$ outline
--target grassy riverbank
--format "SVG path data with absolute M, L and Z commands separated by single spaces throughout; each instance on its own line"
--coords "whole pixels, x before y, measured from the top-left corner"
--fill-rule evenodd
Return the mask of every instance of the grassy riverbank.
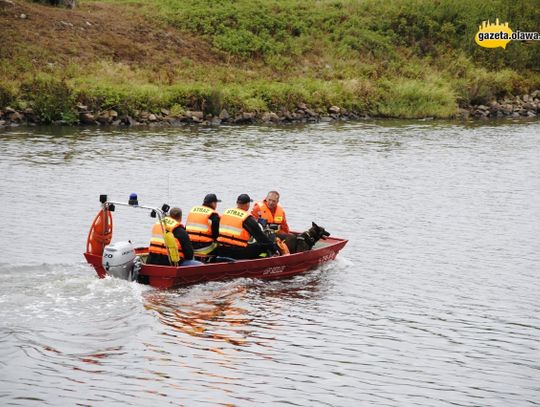
M 300 102 L 324 112 L 332 105 L 373 116 L 413 118 L 418 117 L 453 117 L 460 106 L 485 103 L 498 96 L 527 93 L 540 87 L 540 43 L 511 42 L 506 49 L 485 49 L 476 45 L 473 38 L 481 21 L 498 17 L 520 31 L 539 31 L 540 11 L 537 1 L 496 1 L 476 3 L 465 0 L 398 0 L 390 2 L 341 0 L 328 1 L 274 0 L 243 0 L 215 2 L 200 0 L 80 0 L 78 9 L 68 10 L 21 0 L 0 0 L 0 23 L 4 36 L 0 50 L 0 108 L 8 106 L 23 109 L 30 106 L 43 121 L 77 121 L 76 104 L 84 105 L 94 112 L 113 109 L 120 114 L 133 114 L 138 111 L 156 112 L 166 108 L 173 115 L 192 109 L 215 115 L 225 108 L 231 113 L 293 110 Z

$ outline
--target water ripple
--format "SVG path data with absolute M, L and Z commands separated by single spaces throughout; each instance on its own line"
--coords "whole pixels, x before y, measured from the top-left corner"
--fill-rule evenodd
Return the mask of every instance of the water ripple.
M 4 405 L 129 405 L 169 404 L 190 406 L 243 405 L 342 406 L 359 405 L 396 406 L 477 406 L 537 405 L 540 394 L 538 275 L 540 219 L 539 123 L 476 125 L 434 122 L 375 121 L 363 123 L 319 124 L 310 126 L 147 129 L 45 129 L 3 131 L 0 159 L 3 231 L 0 242 L 7 254 L 0 264 L 0 403 Z M 117 201 L 136 191 L 143 203 L 160 206 L 164 201 L 187 209 L 211 191 L 222 198 L 221 210 L 233 204 L 238 193 L 247 192 L 257 200 L 274 187 L 280 189 L 290 224 L 297 230 L 307 229 L 313 220 L 350 242 L 335 261 L 304 275 L 274 282 L 247 279 L 203 284 L 164 292 L 114 279 L 99 280 L 81 257 L 89 224 L 98 209 L 98 194 L 107 193 Z M 116 211 L 115 239 L 146 243 L 153 220 L 144 214 Z M 20 216 L 32 215 L 32 229 Z

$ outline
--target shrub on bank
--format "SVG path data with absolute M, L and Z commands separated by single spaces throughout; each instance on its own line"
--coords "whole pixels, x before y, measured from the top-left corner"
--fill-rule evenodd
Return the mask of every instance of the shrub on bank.
M 76 91 L 76 98 L 79 103 L 88 107 L 89 110 L 95 111 L 114 110 L 123 115 L 132 115 L 137 111 L 155 111 L 162 107 L 174 104 L 171 99 L 167 88 L 155 85 L 145 84 L 135 84 L 131 85 L 123 84 L 114 84 L 104 82 L 100 83 L 84 83 L 80 84 Z
M 20 91 L 22 99 L 27 102 L 32 106 L 34 111 L 40 118 L 43 123 L 50 123 L 61 120 L 72 124 L 78 120 L 74 112 L 74 96 L 71 87 L 64 81 L 48 76 L 39 76 L 34 79 L 21 85 Z
M 525 93 L 529 90 L 525 80 L 513 70 L 505 69 L 498 71 L 488 71 L 482 68 L 472 68 L 463 77 L 456 79 L 452 82 L 457 94 L 458 101 L 461 106 L 485 104 L 494 99 L 514 92 Z
M 5 83 L 0 83 L 0 108 L 9 106 L 9 105 L 15 101 L 15 93 L 13 89 L 9 84 Z
M 383 94 L 382 99 L 378 106 L 378 113 L 386 117 L 409 118 L 427 117 L 444 118 L 451 117 L 456 113 L 457 109 L 455 94 L 451 87 L 441 82 L 428 82 L 411 79 L 406 79 L 392 82 L 386 80 L 381 82 L 381 86 Z

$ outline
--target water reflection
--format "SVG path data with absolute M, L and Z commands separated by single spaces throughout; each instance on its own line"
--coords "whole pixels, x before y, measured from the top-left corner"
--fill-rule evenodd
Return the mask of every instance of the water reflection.
M 242 346 L 245 342 L 243 335 L 237 328 L 249 324 L 251 320 L 247 309 L 236 305 L 245 294 L 247 287 L 237 285 L 234 289 L 230 289 L 225 292 L 207 292 L 207 296 L 195 300 L 191 297 L 175 293 L 152 292 L 145 296 L 145 308 L 157 312 L 160 321 L 165 325 L 173 330 L 192 336 L 224 341 L 237 346 Z
M 242 279 L 227 283 L 210 283 L 182 289 L 167 291 L 152 291 L 144 294 L 145 306 L 148 310 L 155 311 L 161 323 L 166 326 L 168 335 L 178 332 L 190 336 L 204 338 L 239 346 L 245 346 L 257 339 L 256 327 L 264 324 L 267 329 L 272 327 L 274 317 L 283 312 L 288 304 L 298 305 L 306 301 L 313 301 L 323 295 L 324 282 L 323 269 L 302 276 L 298 276 L 290 279 L 270 282 L 258 280 Z M 286 323 L 282 314 L 281 319 L 282 323 Z

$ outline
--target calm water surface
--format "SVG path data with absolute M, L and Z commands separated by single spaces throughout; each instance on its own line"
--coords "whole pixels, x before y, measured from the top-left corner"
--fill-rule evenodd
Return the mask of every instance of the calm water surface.
M 0 264 L 0 405 L 183 406 L 362 406 L 531 406 L 540 404 L 540 122 L 469 125 L 440 122 L 380 122 L 296 127 L 235 127 L 143 130 L 71 129 L 16 129 L 0 131 L 1 246 L 5 249 Z M 213 191 L 223 200 L 218 210 L 232 206 L 238 193 L 247 192 L 259 200 L 269 189 L 279 189 L 291 225 L 297 230 L 307 229 L 313 220 L 325 226 L 332 234 L 350 240 L 336 260 L 306 275 L 273 283 L 247 279 L 211 283 L 164 291 L 113 279 L 99 280 L 82 258 L 88 227 L 99 207 L 98 194 L 107 193 L 112 200 L 126 200 L 130 192 L 137 192 L 141 203 L 160 206 L 164 201 L 187 210 Z M 115 240 L 148 241 L 152 220 L 146 214 L 129 208 L 115 212 Z

